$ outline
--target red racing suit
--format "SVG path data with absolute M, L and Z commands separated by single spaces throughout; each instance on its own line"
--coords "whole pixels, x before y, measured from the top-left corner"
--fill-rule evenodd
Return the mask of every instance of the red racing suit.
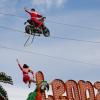
M 30 11 L 26 10 L 25 11 L 30 14 L 31 18 L 32 21 L 38 24 L 37 28 L 38 27 L 39 27 L 44 23 L 40 21 L 39 22 L 38 18 L 42 18 L 42 15 L 41 15 L 34 11 Z
M 20 68 L 23 73 L 23 81 L 25 84 L 31 80 L 30 76 L 27 74 L 31 71 L 32 75 L 34 76 L 34 75 L 33 71 L 30 70 L 27 72 L 25 72 L 23 68 L 22 68 L 20 64 L 18 64 Z

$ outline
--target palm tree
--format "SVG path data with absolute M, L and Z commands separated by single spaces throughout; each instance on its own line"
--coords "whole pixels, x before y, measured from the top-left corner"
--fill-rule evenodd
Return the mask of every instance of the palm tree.
M 13 82 L 11 77 L 6 75 L 4 72 L 0 72 L 0 82 L 7 83 L 13 85 Z M 7 92 L 6 92 L 4 88 L 0 85 L 0 100 L 8 100 Z

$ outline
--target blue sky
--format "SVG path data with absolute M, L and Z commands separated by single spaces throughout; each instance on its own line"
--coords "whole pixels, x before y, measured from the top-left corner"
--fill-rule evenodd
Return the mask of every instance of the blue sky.
M 14 82 L 14 86 L 12 86 L 8 85 L 4 86 L 8 91 L 8 93 L 10 100 L 25 100 L 28 94 L 35 87 L 33 84 L 31 89 L 28 89 L 26 85 L 22 82 L 22 75 L 20 70 L 17 65 L 16 60 L 16 58 L 18 58 L 22 64 L 26 63 L 31 66 L 35 73 L 36 72 L 40 70 L 44 72 L 45 78 L 50 83 L 53 79 L 58 78 L 63 80 L 64 81 L 71 79 L 78 81 L 79 80 L 88 80 L 92 82 L 99 81 L 100 71 L 99 73 L 100 67 L 100 52 L 100 44 L 87 43 L 83 42 L 74 41 L 61 39 L 46 38 L 42 36 L 40 37 L 36 37 L 32 45 L 26 48 L 23 46 L 27 38 L 23 33 L 18 32 L 4 29 L 0 28 L 0 45 L 2 45 L 8 47 L 13 48 L 30 51 L 33 52 L 40 53 L 52 56 L 65 58 L 68 59 L 86 62 L 91 64 L 89 64 L 77 63 L 73 61 L 70 61 L 72 62 L 66 60 L 56 59 L 48 57 L 42 55 L 30 54 L 24 52 L 20 52 L 8 50 L 6 49 L 0 48 L 0 71 L 6 72 L 7 74 L 12 76 Z M 46 26 L 50 29 L 51 35 L 52 36 L 66 37 L 71 38 L 90 41 L 100 41 L 100 31 L 90 29 L 86 28 L 83 28 L 67 26 L 50 22 L 50 21 L 54 21 L 59 23 L 63 23 L 73 25 L 77 25 L 94 28 L 96 29 L 100 29 L 100 1 L 98 0 L 0 0 L 0 12 L 15 14 L 18 16 L 22 16 L 24 18 L 19 18 L 11 16 L 7 16 L 0 14 L 0 26 L 5 26 L 23 31 L 24 31 L 24 25 L 23 23 L 29 18 L 28 14 L 25 13 L 23 8 L 25 7 L 30 8 L 36 8 L 36 10 L 42 14 L 47 17 L 46 22 Z M 19 92 L 12 93 L 13 90 L 17 91 Z

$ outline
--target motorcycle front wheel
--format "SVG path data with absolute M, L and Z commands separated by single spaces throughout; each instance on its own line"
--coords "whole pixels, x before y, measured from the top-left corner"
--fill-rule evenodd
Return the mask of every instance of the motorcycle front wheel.
M 43 33 L 43 34 L 45 37 L 49 37 L 50 36 L 50 32 L 48 28 L 46 27 L 45 26 Z

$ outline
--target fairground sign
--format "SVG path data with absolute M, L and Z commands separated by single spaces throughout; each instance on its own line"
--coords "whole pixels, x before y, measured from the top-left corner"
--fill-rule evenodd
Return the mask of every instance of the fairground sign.
M 68 80 L 65 82 L 63 82 L 63 81 L 59 79 L 57 79 L 53 80 L 51 83 L 50 81 L 52 89 L 52 94 L 54 95 L 48 95 L 48 97 L 46 97 L 46 92 L 42 93 L 42 96 L 43 100 L 100 100 L 100 82 L 98 81 L 93 84 L 91 82 L 87 81 L 80 80 L 77 82 L 73 80 Z M 36 75 L 36 79 L 38 83 L 39 83 L 44 80 L 44 76 L 42 72 L 37 72 Z

